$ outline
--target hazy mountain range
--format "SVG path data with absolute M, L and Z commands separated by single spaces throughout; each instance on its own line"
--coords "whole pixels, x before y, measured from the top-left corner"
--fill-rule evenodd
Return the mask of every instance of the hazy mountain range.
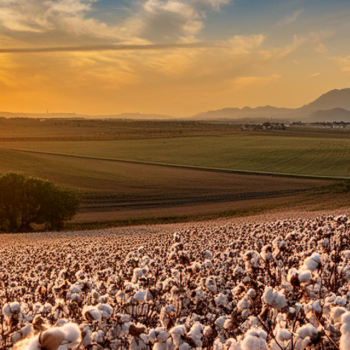
M 215 121 L 224 120 L 230 120 L 238 122 L 242 122 L 254 121 L 258 122 L 266 120 L 285 121 L 326 122 L 341 121 L 350 122 L 350 88 L 334 90 L 328 92 L 309 104 L 297 109 L 283 108 L 268 106 L 253 108 L 247 107 L 241 108 L 226 108 L 218 110 L 204 112 L 184 119 L 197 120 Z M 112 115 L 80 115 L 73 113 L 47 113 L 39 114 L 0 112 L 0 117 L 13 118 L 71 118 L 124 119 L 159 120 L 178 119 L 168 115 L 132 113 L 127 113 Z
M 280 108 L 269 106 L 253 108 L 245 107 L 241 109 L 237 108 L 229 108 L 201 113 L 191 118 L 198 120 L 206 120 L 229 119 L 236 120 L 263 119 L 287 120 L 294 121 L 298 120 L 305 121 L 350 121 L 350 88 L 346 89 L 338 90 L 333 90 L 323 95 L 314 101 L 298 109 Z

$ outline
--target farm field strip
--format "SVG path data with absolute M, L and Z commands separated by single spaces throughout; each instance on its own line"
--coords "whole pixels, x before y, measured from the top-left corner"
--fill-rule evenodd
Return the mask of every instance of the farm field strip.
M 124 161 L 139 163 L 178 166 L 254 173 L 284 175 L 326 177 L 345 179 L 349 178 L 350 162 L 350 140 L 342 139 L 331 139 L 272 136 L 254 136 L 242 134 L 237 136 L 173 138 L 165 139 L 114 141 L 38 142 L 0 143 L 0 147 L 26 151 L 42 152 L 109 160 Z
M 65 187 L 75 188 L 83 192 L 84 202 L 76 220 L 87 222 L 126 220 L 137 218 L 147 218 L 192 216 L 237 210 L 259 206 L 275 205 L 282 202 L 289 202 L 293 196 L 301 197 L 310 191 L 334 185 L 335 181 L 287 177 L 275 177 L 263 175 L 253 175 L 193 169 L 182 167 L 172 167 L 133 163 L 110 161 L 81 157 L 18 151 L 0 148 L 0 172 L 14 171 L 47 179 Z
M 313 179 L 336 180 L 346 180 L 350 179 L 350 176 L 331 176 L 313 175 L 278 172 L 260 171 L 246 170 L 236 169 L 217 167 L 210 167 L 190 165 L 186 165 L 167 163 L 163 163 L 148 161 L 149 162 L 128 159 L 120 158 L 113 158 L 97 157 L 89 156 L 78 154 L 74 154 L 54 152 L 35 151 L 31 150 L 14 149 L 10 149 L 11 151 L 38 154 L 69 157 L 86 159 L 104 161 L 127 163 L 145 165 L 149 165 L 170 167 L 190 169 L 196 170 L 211 171 L 232 173 L 252 175 L 280 176 L 287 177 L 291 177 Z

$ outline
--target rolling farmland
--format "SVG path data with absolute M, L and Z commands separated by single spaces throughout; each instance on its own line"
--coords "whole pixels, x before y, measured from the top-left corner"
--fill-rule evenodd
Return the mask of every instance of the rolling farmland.
M 339 178 L 346 178 L 350 176 L 350 140 L 345 139 L 288 137 L 257 135 L 243 135 L 236 136 L 175 138 L 143 140 L 93 141 L 39 142 L 2 143 L 3 147 L 16 149 L 56 153 L 106 159 L 133 161 L 154 164 L 162 164 L 223 169 L 239 171 L 311 176 L 321 176 Z
M 227 216 L 239 216 L 288 208 L 319 209 L 334 208 L 347 205 L 350 195 L 347 182 L 340 182 L 349 178 L 350 156 L 350 133 L 345 130 L 339 130 L 295 127 L 285 132 L 264 132 L 246 133 L 238 131 L 237 126 L 211 125 L 206 123 L 174 122 L 82 121 L 26 121 L 22 123 L 10 120 L 3 123 L 10 137 L 4 138 L 6 132 L 0 133 L 0 172 L 13 171 L 48 179 L 62 186 L 78 189 L 82 192 L 84 200 L 82 208 L 71 224 L 83 225 L 94 224 L 122 225 L 143 222 L 168 222 Z M 288 175 L 283 177 L 270 175 Z M 110 125 L 110 133 L 106 133 Z
M 74 222 L 82 223 L 87 222 L 137 220 L 153 218 L 186 217 L 216 214 L 223 212 L 241 212 L 250 211 L 254 208 L 267 207 L 290 202 L 293 198 L 302 196 L 316 188 L 321 188 L 334 182 L 329 181 L 239 174 L 191 169 L 101 160 L 58 155 L 34 153 L 1 149 L 0 154 L 1 159 L 0 172 L 14 171 L 45 178 L 63 186 L 78 189 L 84 194 L 84 203 Z

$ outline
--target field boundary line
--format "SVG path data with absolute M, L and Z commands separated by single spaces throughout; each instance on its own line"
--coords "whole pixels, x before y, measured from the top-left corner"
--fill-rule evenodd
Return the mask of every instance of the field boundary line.
M 348 177 L 334 176 L 310 175 L 300 174 L 280 173 L 276 172 L 256 171 L 233 169 L 210 167 L 206 167 L 191 165 L 186 165 L 166 163 L 156 162 L 148 162 L 135 160 L 116 158 L 110 158 L 89 156 L 76 154 L 72 154 L 40 151 L 32 150 L 16 149 L 6 148 L 9 150 L 20 152 L 39 154 L 71 157 L 85 159 L 97 160 L 104 161 L 121 162 L 134 164 L 147 165 L 181 168 L 186 169 L 210 171 L 239 174 L 254 175 L 260 175 L 281 177 L 298 178 L 310 179 L 331 180 L 350 180 L 350 176 Z

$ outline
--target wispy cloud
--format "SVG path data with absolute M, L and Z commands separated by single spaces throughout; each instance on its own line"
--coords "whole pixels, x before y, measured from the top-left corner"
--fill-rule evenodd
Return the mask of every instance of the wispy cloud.
M 331 59 L 337 63 L 340 67 L 342 72 L 350 72 L 350 55 L 346 57 L 332 57 Z
M 95 45 L 77 46 L 55 47 L 48 47 L 16 48 L 6 48 L 0 49 L 0 53 L 4 54 L 9 53 L 13 54 L 32 53 L 41 53 L 64 52 L 70 52 L 109 51 L 147 51 L 158 50 L 181 49 L 216 48 L 223 47 L 222 43 L 208 42 L 195 42 L 193 43 L 179 43 L 157 44 L 135 45 L 112 44 L 108 45 Z
M 313 77 L 317 77 L 321 75 L 321 73 L 319 72 L 311 74 L 308 76 Z
M 300 15 L 304 13 L 304 9 L 302 8 L 283 18 L 279 21 L 277 22 L 276 26 L 280 27 L 285 26 L 291 25 L 292 23 L 296 22 Z
M 123 24 L 123 31 L 127 32 L 133 36 L 140 37 L 153 42 L 161 42 L 167 40 L 187 40 L 196 36 L 204 27 L 205 20 L 209 11 L 219 11 L 222 5 L 228 4 L 231 0 L 145 0 L 139 7 L 133 16 L 126 19 Z

